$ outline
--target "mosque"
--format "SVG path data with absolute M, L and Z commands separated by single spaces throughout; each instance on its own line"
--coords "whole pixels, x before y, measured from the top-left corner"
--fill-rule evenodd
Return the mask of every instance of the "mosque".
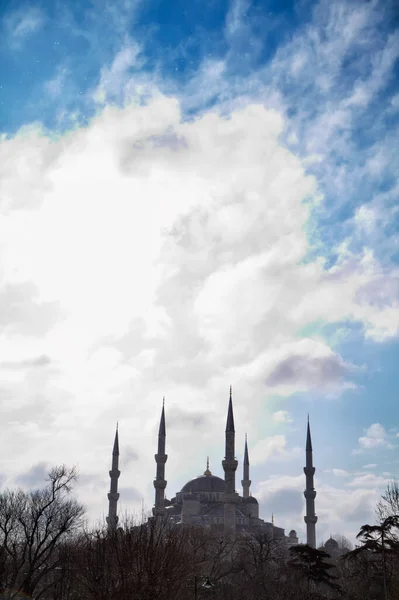
M 166 483 L 165 476 L 165 465 L 167 461 L 166 442 L 165 407 L 162 408 L 158 437 L 158 448 L 155 456 L 156 466 L 156 477 L 154 481 L 155 499 L 152 519 L 167 519 L 172 525 L 204 527 L 209 530 L 230 535 L 247 533 L 252 534 L 263 532 L 289 546 L 298 544 L 298 538 L 294 529 L 286 537 L 284 529 L 275 525 L 274 520 L 267 522 L 259 518 L 259 503 L 251 494 L 250 467 L 247 440 L 246 438 L 243 464 L 242 495 L 236 492 L 236 473 L 238 462 L 235 457 L 235 434 L 232 393 L 230 389 L 225 435 L 225 456 L 223 461 L 224 479 L 211 474 L 208 461 L 204 474 L 189 481 L 169 501 L 165 496 Z M 315 513 L 315 500 L 313 455 L 309 420 L 308 419 L 306 445 L 306 464 L 304 471 L 306 478 L 306 487 L 304 494 L 306 501 L 306 514 L 304 518 L 307 528 L 307 544 L 316 548 L 316 538 L 315 527 L 317 520 Z M 109 528 L 116 528 L 118 520 L 117 514 L 119 465 L 119 448 L 118 431 L 116 431 L 112 457 L 112 468 L 109 473 L 111 481 L 110 491 L 108 495 L 109 507 L 107 521 Z

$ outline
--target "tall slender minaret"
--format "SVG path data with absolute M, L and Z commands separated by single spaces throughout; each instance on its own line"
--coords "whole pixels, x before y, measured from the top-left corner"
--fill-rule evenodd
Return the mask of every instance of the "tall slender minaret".
M 109 473 L 111 481 L 110 488 L 110 492 L 108 493 L 109 507 L 108 515 L 106 519 L 109 529 L 112 530 L 116 529 L 118 521 L 117 510 L 117 503 L 119 498 L 118 487 L 118 481 L 120 474 L 118 467 L 119 465 L 119 449 L 118 426 L 117 424 L 116 430 L 112 455 L 112 467 Z
M 243 489 L 243 498 L 248 498 L 250 495 L 249 489 L 251 484 L 251 480 L 249 478 L 249 460 L 248 451 L 247 438 L 247 434 L 245 434 L 245 446 L 244 450 L 243 473 L 243 479 L 241 482 Z
M 155 457 L 157 467 L 156 472 L 156 479 L 154 480 L 155 496 L 155 505 L 153 511 L 154 517 L 162 517 L 165 513 L 165 490 L 167 483 L 165 479 L 165 464 L 168 458 L 165 452 L 166 433 L 165 422 L 165 411 L 164 407 L 165 399 L 164 397 L 159 428 L 158 439 L 158 451 Z
M 310 429 L 309 416 L 308 417 L 306 447 L 306 466 L 304 467 L 304 471 L 306 478 L 306 487 L 304 494 L 306 501 L 306 515 L 304 518 L 307 528 L 307 544 L 316 549 L 316 527 L 317 517 L 315 513 L 315 502 L 316 492 L 314 488 L 314 480 L 315 468 L 313 465 L 312 446 Z
M 235 472 L 237 468 L 238 462 L 235 458 L 235 433 L 232 400 L 232 388 L 230 385 L 230 393 L 226 426 L 225 437 L 225 458 L 222 463 L 225 474 L 226 491 L 224 495 L 224 533 L 228 535 L 234 534 L 236 529 L 236 504 L 238 500 L 238 495 L 235 490 Z

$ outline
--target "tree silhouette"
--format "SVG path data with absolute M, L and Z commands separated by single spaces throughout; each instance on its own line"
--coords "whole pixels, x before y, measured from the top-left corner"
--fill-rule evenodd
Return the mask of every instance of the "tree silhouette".
M 336 582 L 336 577 L 329 572 L 335 566 L 327 560 L 331 558 L 329 554 L 323 551 L 315 549 L 308 545 L 301 544 L 290 548 L 290 552 L 291 558 L 288 563 L 290 567 L 306 580 L 309 593 L 313 582 L 314 586 L 323 585 L 335 590 L 339 590 L 339 586 Z
M 383 520 L 380 525 L 363 525 L 356 537 L 361 541 L 361 545 L 345 555 L 349 559 L 358 557 L 361 553 L 370 557 L 370 561 L 374 557 L 381 558 L 382 573 L 384 592 L 384 598 L 388 599 L 388 577 L 387 558 L 399 551 L 399 539 L 398 535 L 399 523 L 399 515 L 392 515 Z
M 6 490 L 0 493 L 0 579 L 4 598 L 10 599 L 25 593 L 37 599 L 53 586 L 59 569 L 60 557 L 59 552 L 64 542 L 81 526 L 84 509 L 70 494 L 76 479 L 75 469 L 62 466 L 53 469 L 49 474 L 45 488 L 29 492 L 21 490 Z

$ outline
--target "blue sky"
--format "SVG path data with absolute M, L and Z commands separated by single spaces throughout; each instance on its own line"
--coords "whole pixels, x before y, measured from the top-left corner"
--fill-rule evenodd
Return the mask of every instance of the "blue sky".
M 317 472 L 319 538 L 337 530 L 353 538 L 362 523 L 373 518 L 373 507 L 388 480 L 397 476 L 399 460 L 398 388 L 399 274 L 398 218 L 399 14 L 394 2 L 173 2 L 124 2 L 6 2 L 0 12 L 0 328 L 0 393 L 2 420 L 9 424 L 2 448 L 13 447 L 13 455 L 3 465 L 3 480 L 10 485 L 40 477 L 52 461 L 77 463 L 82 474 L 79 492 L 94 519 L 106 509 L 107 471 L 115 421 L 120 420 L 121 448 L 125 442 L 121 503 L 133 509 L 152 503 L 153 452 L 161 397 L 167 395 L 169 496 L 200 470 L 208 453 L 219 473 L 229 384 L 234 386 L 238 449 L 247 430 L 253 459 L 253 493 L 258 495 L 265 519 L 272 510 L 281 526 L 303 533 L 302 462 L 307 412 L 311 414 Z M 196 430 L 187 453 L 180 452 L 192 427 Z

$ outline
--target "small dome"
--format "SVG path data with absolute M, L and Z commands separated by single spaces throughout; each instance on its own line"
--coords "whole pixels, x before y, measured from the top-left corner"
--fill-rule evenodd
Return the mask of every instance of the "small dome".
M 226 484 L 224 480 L 216 476 L 212 475 L 202 475 L 186 483 L 181 490 L 182 493 L 213 492 L 226 492 Z
M 326 541 L 325 546 L 325 548 L 332 549 L 338 549 L 338 542 L 334 539 L 331 537 Z
M 258 504 L 258 501 L 252 496 L 250 496 L 246 498 L 245 497 L 243 501 L 246 503 L 251 503 L 256 504 L 254 503 Z
M 289 537 L 297 537 L 297 534 L 295 530 L 291 530 L 289 533 Z

